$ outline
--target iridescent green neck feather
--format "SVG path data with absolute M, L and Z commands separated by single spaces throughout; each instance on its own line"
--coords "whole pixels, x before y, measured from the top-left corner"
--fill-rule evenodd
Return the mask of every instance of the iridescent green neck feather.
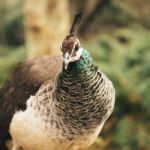
M 77 61 L 75 62 L 70 63 L 67 70 L 65 69 L 63 69 L 64 74 L 65 73 L 69 73 L 70 74 L 74 73 L 76 74 L 85 72 L 89 71 L 93 68 L 94 64 L 92 57 L 91 57 L 89 52 L 85 49 L 83 49 L 81 58 Z

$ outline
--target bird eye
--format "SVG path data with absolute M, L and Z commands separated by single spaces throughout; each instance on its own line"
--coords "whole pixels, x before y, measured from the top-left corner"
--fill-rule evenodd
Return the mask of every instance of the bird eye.
M 79 44 L 76 44 L 75 49 L 75 51 L 78 51 L 79 49 Z

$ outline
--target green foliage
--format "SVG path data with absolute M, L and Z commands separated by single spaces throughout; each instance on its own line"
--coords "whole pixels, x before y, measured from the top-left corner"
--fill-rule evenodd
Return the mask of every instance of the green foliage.
M 25 57 L 25 52 L 23 47 L 15 49 L 6 48 L 5 46 L 5 48 L 1 48 L 0 51 L 1 51 L 0 60 L 0 87 L 2 84 L 8 76 L 9 73 L 11 72 L 15 65 Z
M 19 16 L 13 20 L 11 21 L 13 22 L 11 22 L 5 26 L 5 42 L 8 44 L 6 45 L 13 46 L 19 46 L 24 44 L 24 34 L 23 21 L 22 16 Z
M 113 36 L 102 35 L 90 42 L 84 44 L 89 49 L 94 58 L 96 64 L 110 77 L 113 82 L 116 89 L 116 104 L 113 116 L 114 122 L 111 118 L 105 128 L 111 124 L 113 127 L 113 131 L 105 131 L 105 135 L 107 135 L 107 138 L 112 140 L 107 146 L 108 149 L 113 147 L 120 150 L 147 149 L 150 143 L 150 137 L 148 133 L 150 128 L 148 125 L 148 117 L 150 117 L 150 108 L 149 110 L 150 102 L 150 91 L 149 93 L 150 85 L 150 33 L 149 31 L 137 26 L 133 26 L 129 28 L 123 28 L 116 31 L 112 34 Z M 113 122 L 113 124 L 110 123 Z
M 124 118 L 120 120 L 116 127 L 116 133 L 114 137 L 115 142 L 119 147 L 123 149 L 127 148 L 131 150 L 135 149 L 146 148 L 144 149 L 148 148 L 148 144 L 150 144 L 149 138 L 150 140 L 150 135 L 148 133 L 148 128 L 147 130 L 145 126 L 149 123 L 147 123 L 145 121 L 145 125 L 141 124 L 140 120 L 136 120 L 133 118 L 128 117 L 124 117 Z

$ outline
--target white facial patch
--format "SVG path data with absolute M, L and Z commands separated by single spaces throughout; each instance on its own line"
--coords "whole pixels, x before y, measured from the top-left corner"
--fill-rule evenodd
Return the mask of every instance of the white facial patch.
M 67 69 L 69 63 L 72 62 L 79 60 L 82 54 L 83 48 L 80 47 L 78 51 L 77 51 L 75 56 L 73 58 L 67 51 L 65 54 L 63 60 L 65 65 L 65 69 Z
M 65 69 L 67 69 L 68 65 L 70 62 L 70 57 L 71 55 L 67 52 L 66 52 L 63 59 L 65 65 Z

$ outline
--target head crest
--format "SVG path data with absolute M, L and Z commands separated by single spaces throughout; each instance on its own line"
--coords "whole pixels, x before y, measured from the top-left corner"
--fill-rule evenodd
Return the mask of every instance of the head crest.
M 80 22 L 82 18 L 83 14 L 81 11 L 80 13 L 76 14 L 73 21 L 70 31 L 69 35 L 70 34 L 71 35 L 75 35 L 76 32 L 78 28 Z

